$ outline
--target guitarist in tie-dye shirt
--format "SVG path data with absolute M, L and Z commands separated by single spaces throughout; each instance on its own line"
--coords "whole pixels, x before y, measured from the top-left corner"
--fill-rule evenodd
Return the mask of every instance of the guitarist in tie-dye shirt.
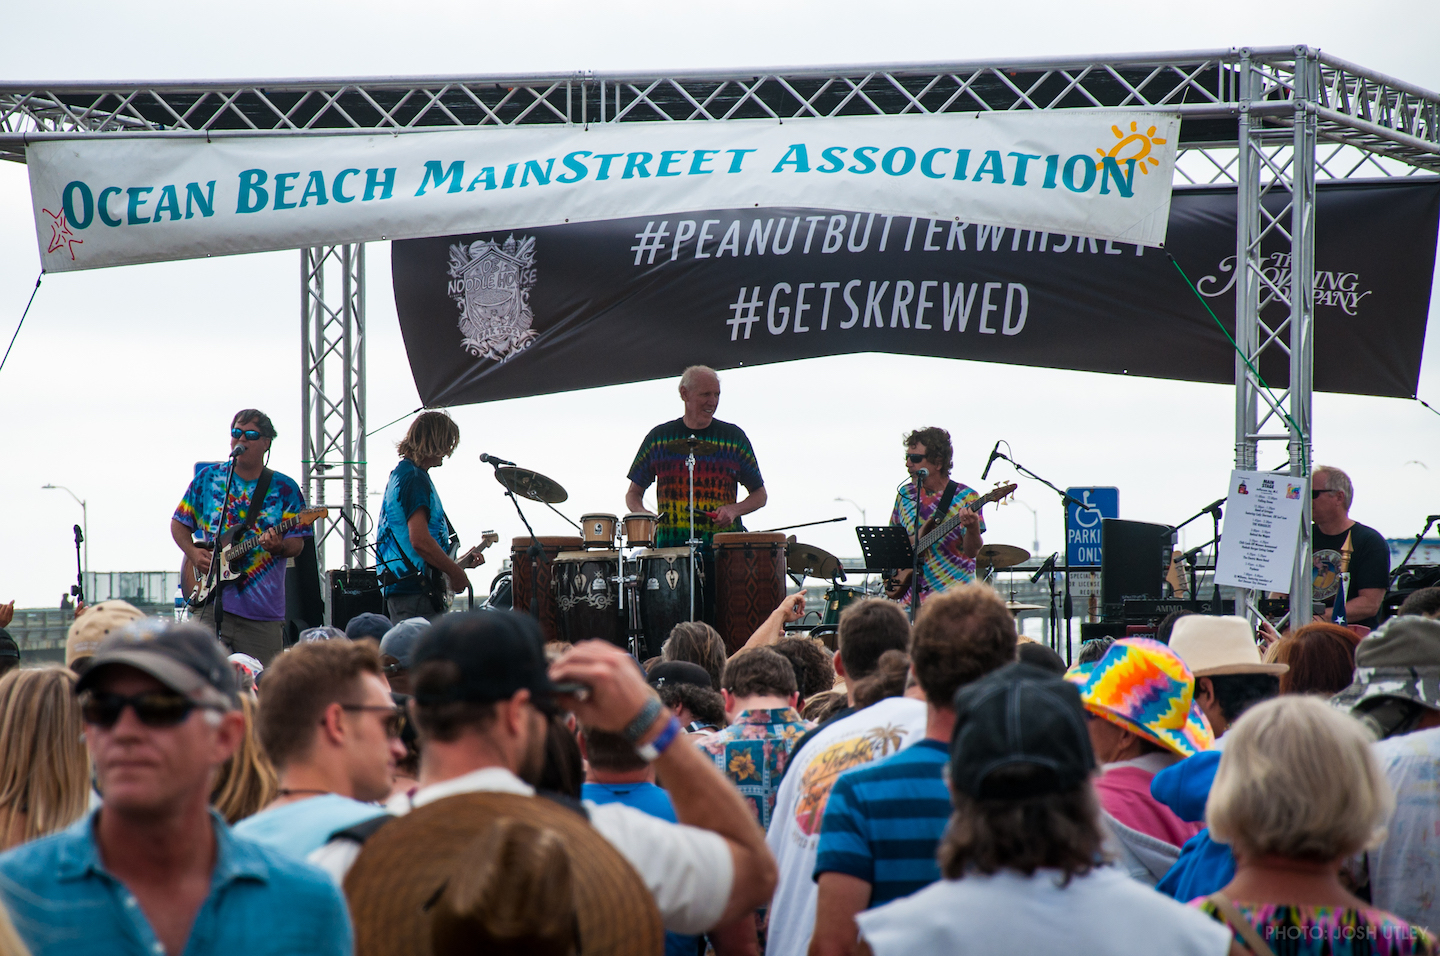
M 689 478 L 685 453 L 666 450 L 664 443 L 690 436 L 719 445 L 714 454 L 696 456 L 694 475 L 695 529 L 705 567 L 705 580 L 714 581 L 713 553 L 710 544 L 715 533 L 745 531 L 740 519 L 766 505 L 767 494 L 753 448 L 744 431 L 735 425 L 714 419 L 720 396 L 720 381 L 715 371 L 705 366 L 690 366 L 680 378 L 679 391 L 685 410 L 682 418 L 653 427 L 642 442 L 628 475 L 630 482 L 624 501 L 631 512 L 645 512 L 644 493 L 653 482 L 656 486 L 657 506 L 662 515 L 657 531 L 657 547 L 684 547 L 689 537 Z M 714 587 L 704 591 L 705 620 L 714 621 Z M 743 484 L 749 495 L 738 501 L 738 486 Z
M 254 524 L 260 543 L 245 559 L 242 578 L 221 588 L 223 613 L 218 633 L 231 651 L 249 654 L 267 665 L 282 649 L 285 612 L 284 576 L 287 560 L 302 554 L 305 538 L 314 535 L 308 525 L 300 525 L 282 536 L 274 526 L 297 516 L 306 507 L 298 484 L 288 477 L 274 471 Z M 276 433 L 270 418 L 258 409 L 244 409 L 231 420 L 231 450 L 245 446 L 234 460 L 234 477 L 222 509 L 229 463 L 207 465 L 196 474 L 171 519 L 172 538 L 187 558 L 186 565 L 203 575 L 209 572 L 214 535 L 245 524 L 247 510 Z M 193 619 L 207 628 L 215 629 L 215 604 L 212 598 Z
M 957 483 L 947 509 L 937 514 L 946 497 L 953 460 L 953 448 L 949 432 L 936 426 L 912 431 L 905 439 L 907 449 L 906 464 L 911 480 L 898 491 L 890 523 L 902 526 L 915 542 L 943 519 L 961 515 L 961 525 L 921 555 L 920 569 L 922 580 L 920 599 L 922 603 L 928 596 L 973 580 L 985 526 L 979 514 L 966 508 L 980 497 L 978 493 L 962 483 Z M 912 569 L 901 569 L 887 589 L 887 596 L 909 604 Z M 919 505 L 914 499 L 913 481 L 922 467 L 929 473 L 922 481 Z

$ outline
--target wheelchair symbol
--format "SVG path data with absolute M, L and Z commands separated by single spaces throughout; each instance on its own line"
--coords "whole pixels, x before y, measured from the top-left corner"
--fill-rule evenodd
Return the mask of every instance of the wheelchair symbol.
M 1083 507 L 1079 505 L 1074 506 L 1073 520 L 1079 528 L 1093 528 L 1099 525 L 1103 517 L 1098 507 L 1090 502 L 1091 490 L 1086 490 L 1082 494 Z

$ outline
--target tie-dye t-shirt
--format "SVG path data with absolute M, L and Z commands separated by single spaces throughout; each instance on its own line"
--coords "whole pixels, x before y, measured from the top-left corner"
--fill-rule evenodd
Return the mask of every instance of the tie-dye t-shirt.
M 705 513 L 737 502 L 737 483 L 752 493 L 764 485 L 754 451 L 745 433 L 736 425 L 714 419 L 705 429 L 690 429 L 681 418 L 654 427 L 644 439 L 628 474 L 629 479 L 644 489 L 656 482 L 658 510 L 664 513 L 658 527 L 658 547 L 684 547 L 689 535 L 689 479 L 685 452 L 671 452 L 662 447 L 665 442 L 691 436 L 720 446 L 714 454 L 695 457 L 695 533 L 707 546 L 715 533 L 740 532 L 745 530 L 739 519 L 727 526 L 716 526 Z
M 1235 900 L 1234 905 L 1239 914 L 1248 921 L 1273 952 L 1282 956 L 1435 956 L 1436 942 L 1427 930 L 1381 910 L 1318 906 L 1301 906 L 1247 903 Z M 1189 903 L 1224 925 L 1229 925 L 1213 902 L 1206 896 Z M 1236 931 L 1233 939 L 1242 946 L 1246 945 L 1243 937 Z
M 174 520 L 201 533 L 201 542 L 208 546 L 213 542 L 216 529 L 231 529 L 245 522 L 247 508 L 257 481 L 235 476 L 225 506 L 223 520 L 217 520 L 220 500 L 225 491 L 229 464 L 219 463 L 203 467 L 192 481 L 173 516 Z M 242 577 L 225 585 L 223 603 L 225 613 L 260 621 L 277 621 L 285 618 L 284 570 L 286 561 L 257 546 L 237 569 L 243 572 Z M 305 503 L 298 485 L 288 477 L 275 471 L 256 523 L 256 533 L 261 533 L 304 510 Z M 312 528 L 304 526 L 286 533 L 285 538 L 313 536 Z
M 963 527 L 954 530 L 928 550 L 922 559 L 921 572 L 924 582 L 921 595 L 922 602 L 932 593 L 942 592 L 955 586 L 974 581 L 975 561 L 963 554 L 963 539 L 965 531 Z M 912 486 L 908 485 L 897 493 L 890 523 L 901 526 L 912 536 L 917 526 L 923 526 L 935 511 L 944 496 L 944 486 L 933 495 L 921 489 L 918 522 Z M 979 499 L 979 494 L 964 483 L 957 483 L 958 489 L 947 512 L 941 519 L 952 517 L 964 507 Z M 985 529 L 983 516 L 978 528 L 982 534 Z

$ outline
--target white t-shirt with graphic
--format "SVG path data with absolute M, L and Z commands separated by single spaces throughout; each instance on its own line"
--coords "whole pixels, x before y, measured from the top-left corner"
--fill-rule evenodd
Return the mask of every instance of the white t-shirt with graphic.
M 1385 842 L 1367 853 L 1373 905 L 1416 925 L 1440 929 L 1440 728 L 1432 728 L 1386 739 L 1372 745 L 1377 758 L 1395 794 L 1396 810 L 1388 825 Z
M 922 701 L 902 697 L 886 699 L 822 728 L 793 758 L 779 789 L 766 840 L 778 863 L 779 879 L 769 911 L 767 956 L 805 956 L 814 927 L 817 887 L 813 877 L 822 818 L 832 786 L 841 773 L 896 753 L 924 738 L 926 730 L 926 706 Z

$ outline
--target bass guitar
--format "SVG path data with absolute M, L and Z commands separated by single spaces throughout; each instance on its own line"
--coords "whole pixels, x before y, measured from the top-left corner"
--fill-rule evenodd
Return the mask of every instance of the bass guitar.
M 935 515 L 931 516 L 920 529 L 919 539 L 914 552 L 923 557 L 927 551 L 961 525 L 961 516 L 958 512 L 937 524 Z M 909 588 L 914 568 L 904 568 L 885 576 L 885 594 L 893 600 L 899 600 Z M 967 509 L 977 514 L 985 504 L 999 501 L 1013 493 L 1019 486 L 1012 483 L 996 487 L 973 502 L 963 506 L 962 510 Z
M 222 536 L 222 547 L 218 560 L 213 561 L 209 572 L 201 572 L 187 554 L 182 564 L 181 573 L 182 590 L 186 597 L 186 604 L 194 610 L 208 604 L 218 586 L 228 582 L 243 582 L 247 573 L 237 567 L 259 546 L 261 533 L 253 533 L 237 541 L 230 540 L 235 532 L 231 531 Z M 327 508 L 309 508 L 273 526 L 282 536 L 297 528 L 308 526 L 328 514 Z
M 454 605 L 455 593 L 451 587 L 448 575 L 436 568 L 427 566 L 424 577 L 425 589 L 440 610 L 447 611 Z M 499 541 L 499 534 L 492 530 L 482 532 L 482 542 L 468 551 L 465 557 L 482 554 L 484 550 Z M 452 554 L 452 560 L 461 560 Z

